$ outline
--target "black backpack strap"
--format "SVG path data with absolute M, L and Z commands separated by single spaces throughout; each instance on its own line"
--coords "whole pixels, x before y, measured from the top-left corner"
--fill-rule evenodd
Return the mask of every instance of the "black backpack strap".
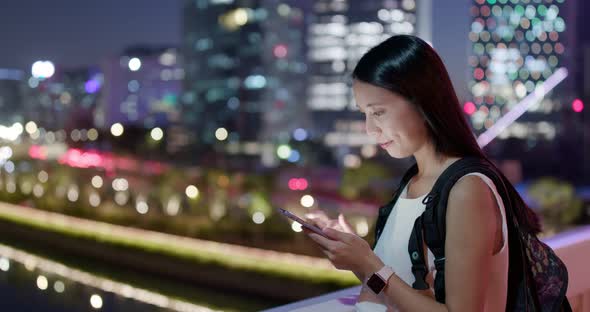
M 437 209 L 445 217 L 449 193 L 455 182 L 465 174 L 476 172 L 483 174 L 493 182 L 504 204 L 508 231 L 508 243 L 512 251 L 510 254 L 508 278 L 508 286 L 507 306 L 513 300 L 514 290 L 514 286 L 520 282 L 524 283 L 524 289 L 529 289 L 531 293 L 536 294 L 535 284 L 528 273 L 528 266 L 520 230 L 520 226 L 514 210 L 519 204 L 513 201 L 521 197 L 506 178 L 502 175 L 489 163 L 483 160 L 479 160 L 469 164 L 458 173 L 458 177 L 452 179 L 442 190 Z M 529 305 L 528 300 L 532 300 L 532 304 L 535 308 L 535 310 L 539 310 L 541 306 L 536 296 L 524 295 L 524 305 L 527 312 Z M 438 288 L 435 281 L 435 291 L 440 288 L 444 293 L 444 276 L 443 274 Z M 445 220 L 439 220 L 440 224 L 445 224 Z M 439 279 L 438 271 L 435 279 Z M 516 248 L 520 253 L 514 252 Z M 430 244 L 427 237 L 427 245 Z
M 438 302 L 445 303 L 444 280 L 444 273 L 445 255 L 444 251 L 446 235 L 446 206 L 448 199 L 448 193 L 457 180 L 477 166 L 483 164 L 484 161 L 478 158 L 466 157 L 456 161 L 443 171 L 435 183 L 430 193 L 422 200 L 426 207 L 424 212 L 419 218 L 420 222 L 415 222 L 409 242 L 408 249 L 412 263 L 412 271 L 415 278 L 415 282 L 413 286 L 416 289 L 423 289 L 424 285 L 428 285 L 425 280 L 426 274 L 422 274 L 422 267 L 428 262 L 424 258 L 422 231 L 424 231 L 424 237 L 427 245 L 435 257 L 434 262 L 437 272 L 435 282 L 435 295 Z
M 430 193 L 424 198 L 423 202 L 426 206 L 425 211 L 423 215 L 424 233 L 427 245 L 440 264 L 444 258 L 444 248 L 446 237 L 446 212 L 448 201 L 448 197 L 452 188 L 459 179 L 467 174 L 475 171 L 479 168 L 486 165 L 485 161 L 481 159 L 472 157 L 466 157 L 456 161 L 447 168 L 439 177 L 436 181 Z
M 386 204 L 380 207 L 378 211 L 378 217 L 376 222 L 375 231 L 375 239 L 373 248 L 374 248 L 382 232 L 388 218 L 392 210 L 395 203 L 400 196 L 401 192 L 412 177 L 418 172 L 418 168 L 416 162 L 406 171 L 399 184 L 397 189 L 393 195 L 392 199 Z
M 411 269 L 415 279 L 414 283 L 412 285 L 413 288 L 419 290 L 424 290 L 429 288 L 426 278 L 429 270 L 426 261 L 424 257 L 423 238 L 422 230 L 423 230 L 422 220 L 422 216 L 420 216 L 415 220 L 408 245 L 408 251 L 410 254 L 410 258 L 412 265 Z
M 477 172 L 485 175 L 494 183 L 504 204 L 508 231 L 508 243 L 511 249 L 509 262 L 508 283 L 507 310 L 519 309 L 527 311 L 531 308 L 536 311 L 542 306 L 537 295 L 536 283 L 529 270 L 530 265 L 525 254 L 526 244 L 523 231 L 520 227 L 517 216 L 519 207 L 523 205 L 520 196 L 508 180 L 490 163 L 486 160 L 477 158 L 465 158 L 457 161 L 447 168 L 437 180 L 432 190 L 423 202 L 427 206 L 421 217 L 420 224 L 415 223 L 414 227 L 423 227 L 425 243 L 435 256 L 435 264 L 437 272 L 434 283 L 435 295 L 437 302 L 445 303 L 444 267 L 445 261 L 444 247 L 446 236 L 446 211 L 450 192 L 455 183 L 466 174 Z M 410 251 L 410 256 L 414 250 L 420 258 L 425 254 L 420 252 L 422 244 L 420 235 L 411 235 L 410 244 L 415 247 Z M 426 263 L 423 258 L 416 261 L 418 270 L 414 274 L 417 280 L 423 276 L 419 271 L 421 263 Z M 567 297 L 561 304 L 564 311 L 568 311 L 569 307 Z M 520 296 L 522 301 L 516 301 Z M 519 293 L 524 289 L 526 293 Z M 517 250 L 521 252 L 511 252 Z

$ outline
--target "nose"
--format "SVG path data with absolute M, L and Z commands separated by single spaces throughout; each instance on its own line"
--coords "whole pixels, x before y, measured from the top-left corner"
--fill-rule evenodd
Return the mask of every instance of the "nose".
M 367 115 L 365 119 L 365 125 L 366 131 L 369 136 L 374 138 L 378 138 L 381 133 L 381 129 L 375 124 L 374 120 Z

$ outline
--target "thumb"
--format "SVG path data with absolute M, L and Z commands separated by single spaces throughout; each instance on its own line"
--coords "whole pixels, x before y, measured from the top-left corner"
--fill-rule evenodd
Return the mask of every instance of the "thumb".
M 348 222 L 346 220 L 343 215 L 344 214 L 339 214 L 338 219 L 338 221 L 341 226 L 345 231 L 346 232 L 351 233 L 355 233 Z

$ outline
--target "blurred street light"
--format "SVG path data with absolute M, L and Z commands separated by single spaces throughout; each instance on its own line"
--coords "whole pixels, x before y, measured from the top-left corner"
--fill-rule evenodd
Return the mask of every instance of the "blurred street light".
M 300 201 L 301 205 L 307 208 L 309 208 L 313 206 L 314 204 L 314 198 L 310 195 L 303 195 Z
M 32 66 L 31 72 L 33 77 L 39 79 L 45 79 L 49 78 L 53 76 L 55 72 L 55 67 L 52 62 L 48 61 L 36 61 Z
M 282 144 L 284 145 L 280 145 L 277 149 L 277 154 L 279 158 L 284 159 L 288 159 L 291 154 L 291 150 L 290 146 L 286 145 Z
M 124 128 L 122 124 L 120 123 L 116 123 L 112 125 L 110 130 L 112 135 L 116 137 L 118 137 L 122 135 L 124 131 Z
M 220 141 L 223 141 L 227 139 L 228 135 L 228 131 L 224 128 L 218 128 L 215 133 L 216 138 Z
M 194 199 L 198 197 L 199 193 L 199 191 L 197 187 L 193 185 L 190 185 L 186 188 L 185 192 L 188 198 Z
M 150 134 L 152 139 L 156 141 L 160 141 L 163 138 L 164 134 L 163 130 L 161 128 L 157 127 L 152 129 Z
M 30 121 L 26 123 L 25 128 L 26 132 L 30 134 L 32 134 L 36 132 L 38 128 L 35 122 L 34 121 Z
M 129 60 L 128 66 L 131 71 L 138 71 L 141 67 L 142 64 L 140 59 L 138 58 L 133 58 Z

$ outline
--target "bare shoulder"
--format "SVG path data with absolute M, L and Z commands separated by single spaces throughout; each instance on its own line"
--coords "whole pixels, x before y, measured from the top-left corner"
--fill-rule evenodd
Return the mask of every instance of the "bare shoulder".
M 448 197 L 446 220 L 447 227 L 445 245 L 445 278 L 446 302 L 449 310 L 474 311 L 482 311 L 486 300 L 486 294 L 490 280 L 496 228 L 494 207 L 495 203 L 491 189 L 481 177 L 474 175 L 469 175 L 460 179 L 452 188 Z
M 462 178 L 454 185 L 450 192 L 447 205 L 447 221 L 448 227 L 451 231 L 455 230 L 461 232 L 465 231 L 494 236 L 497 205 L 493 193 L 487 184 L 479 177 L 474 175 L 470 175 Z
M 493 205 L 494 203 L 492 191 L 488 185 L 479 176 L 469 175 L 470 176 L 465 176 L 458 180 L 452 188 L 449 194 L 449 203 L 463 203 L 478 204 L 479 207 Z M 466 209 L 465 205 L 459 205 L 464 207 L 459 209 Z

